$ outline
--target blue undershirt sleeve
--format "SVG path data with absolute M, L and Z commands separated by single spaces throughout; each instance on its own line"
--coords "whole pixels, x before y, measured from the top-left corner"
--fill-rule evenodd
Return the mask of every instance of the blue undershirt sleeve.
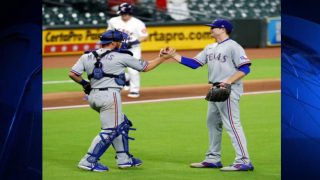
M 251 65 L 247 64 L 242 66 L 237 70 L 244 72 L 246 74 L 248 74 L 250 72 L 250 68 L 248 67 Z
M 199 63 L 192 59 L 185 57 L 182 56 L 181 60 L 181 64 L 182 64 L 189 67 L 193 69 L 197 69 L 200 65 Z
M 134 41 L 130 43 L 133 45 L 135 45 L 141 43 L 137 40 Z

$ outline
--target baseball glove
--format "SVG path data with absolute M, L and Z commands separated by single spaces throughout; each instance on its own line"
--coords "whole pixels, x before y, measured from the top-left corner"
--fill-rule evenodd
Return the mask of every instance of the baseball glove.
M 85 92 L 85 94 L 89 95 L 91 91 L 92 90 L 91 85 L 89 85 L 85 88 L 84 89 L 83 91 Z
M 218 102 L 222 102 L 228 99 L 231 93 L 231 84 L 223 83 L 219 82 L 215 82 L 217 83 L 214 83 L 212 88 L 210 89 L 205 98 L 208 101 Z M 222 87 L 224 88 L 221 88 Z

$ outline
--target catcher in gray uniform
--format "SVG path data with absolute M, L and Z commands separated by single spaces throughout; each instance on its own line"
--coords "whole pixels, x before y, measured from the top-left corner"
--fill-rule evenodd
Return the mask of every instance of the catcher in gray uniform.
M 228 21 L 223 19 L 217 19 L 211 24 L 205 24 L 210 27 L 211 37 L 215 38 L 217 42 L 209 45 L 193 59 L 181 56 L 177 54 L 173 57 L 175 60 L 182 64 L 195 69 L 208 63 L 208 73 L 209 83 L 213 84 L 213 86 L 208 93 L 206 97 L 208 101 L 207 127 L 209 132 L 209 149 L 206 154 L 206 159 L 200 163 L 194 163 L 189 166 L 196 168 L 221 168 L 220 171 L 244 171 L 253 170 L 254 168 L 251 164 L 247 148 L 246 138 L 240 122 L 240 118 L 239 101 L 243 92 L 243 87 L 241 79 L 249 73 L 251 62 L 247 57 L 243 48 L 236 42 L 230 39 L 229 36 L 234 26 Z M 221 161 L 221 149 L 222 127 L 223 125 L 231 138 L 232 144 L 236 152 L 236 158 L 232 165 L 227 167 L 223 167 Z M 170 49 L 166 49 L 160 51 L 164 53 Z
M 175 50 L 171 49 L 168 54 L 159 57 L 149 62 L 132 57 L 132 53 L 126 49 L 128 41 L 128 35 L 120 31 L 105 31 L 100 37 L 100 41 L 96 44 L 102 44 L 102 49 L 94 50 L 81 56 L 77 63 L 73 66 L 69 74 L 71 79 L 83 86 L 88 97 L 89 103 L 92 109 L 100 113 L 100 119 L 102 127 L 102 131 L 95 137 L 87 153 L 81 160 L 77 166 L 81 169 L 100 172 L 109 170 L 108 167 L 98 163 L 99 159 L 109 147 L 112 144 L 117 153 L 116 157 L 119 169 L 138 166 L 142 164 L 142 160 L 133 157 L 129 152 L 129 148 L 128 139 L 134 139 L 129 137 L 128 136 L 129 130 L 136 130 L 132 128 L 131 129 L 132 123 L 122 111 L 121 93 L 120 92 L 125 84 L 125 69 L 128 67 L 145 72 L 151 70 L 166 60 L 170 58 L 175 54 Z M 89 82 L 85 81 L 81 75 L 87 70 Z

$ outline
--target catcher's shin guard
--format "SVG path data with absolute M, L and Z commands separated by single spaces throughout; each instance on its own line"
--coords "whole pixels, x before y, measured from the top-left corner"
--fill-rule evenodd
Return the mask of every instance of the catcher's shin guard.
M 114 132 L 109 133 L 101 132 L 100 134 L 101 140 L 95 147 L 92 153 L 87 152 L 89 153 L 86 154 L 90 155 L 87 159 L 88 162 L 91 163 L 96 163 L 99 159 L 109 147 L 114 139 L 119 135 L 117 131 L 114 131 L 116 129 L 112 128 L 104 129 L 105 130 L 111 130 Z M 104 135 L 108 135 L 108 137 L 106 139 L 102 136 Z
M 124 116 L 124 122 L 119 125 L 119 132 L 118 130 L 119 135 L 122 135 L 122 139 L 124 147 L 124 151 L 117 151 L 117 153 L 125 153 L 129 155 L 129 157 L 133 157 L 132 156 L 129 152 L 129 144 L 128 140 L 130 139 L 133 140 L 135 139 L 128 136 L 129 130 L 137 130 L 134 128 L 129 128 L 133 125 L 132 123 L 126 116 L 125 114 Z

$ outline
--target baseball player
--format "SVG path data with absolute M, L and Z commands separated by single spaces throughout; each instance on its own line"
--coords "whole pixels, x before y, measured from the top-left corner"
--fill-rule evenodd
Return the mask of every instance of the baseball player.
M 96 44 L 102 44 L 102 49 L 94 50 L 87 54 L 82 55 L 76 64 L 72 68 L 69 75 L 73 80 L 83 86 L 87 94 L 89 94 L 88 99 L 91 108 L 99 113 L 102 127 L 100 132 L 94 139 L 87 153 L 81 160 L 77 166 L 81 169 L 100 172 L 101 171 L 108 171 L 108 167 L 98 163 L 99 159 L 109 147 L 112 144 L 117 153 L 116 157 L 119 169 L 138 166 L 142 164 L 142 160 L 133 157 L 129 152 L 129 148 L 128 139 L 133 139 L 128 136 L 129 130 L 135 130 L 131 128 L 132 123 L 122 111 L 121 93 L 120 92 L 125 83 L 125 79 L 124 75 L 126 67 L 130 67 L 138 71 L 148 72 L 172 56 L 175 50 L 172 49 L 168 54 L 159 57 L 153 60 L 148 62 L 141 59 L 135 59 L 130 51 L 124 49 L 120 49 L 120 47 L 126 47 L 127 41 L 127 34 L 116 30 L 114 31 L 105 31 L 100 37 L 100 41 Z M 85 81 L 81 75 L 86 71 L 87 71 L 89 82 Z
M 215 84 L 219 81 L 221 88 L 226 88 L 231 86 L 231 94 L 228 99 L 222 102 L 217 102 L 209 101 L 207 117 L 207 126 L 209 133 L 209 150 L 207 151 L 205 160 L 199 163 L 194 163 L 189 166 L 196 168 L 221 168 L 220 171 L 244 171 L 253 170 L 254 168 L 251 163 L 248 152 L 246 138 L 240 122 L 240 118 L 239 101 L 243 92 L 243 87 L 241 79 L 249 73 L 251 63 L 242 47 L 236 42 L 230 39 L 229 36 L 233 29 L 233 25 L 228 21 L 223 19 L 217 19 L 211 24 L 205 24 L 211 27 L 210 31 L 212 37 L 216 39 L 217 43 L 210 44 L 202 51 L 192 59 L 176 54 L 174 57 L 175 60 L 184 65 L 195 69 L 208 63 L 208 73 L 209 83 Z M 222 127 L 223 125 L 231 138 L 232 144 L 236 152 L 236 158 L 232 165 L 227 167 L 223 167 L 221 161 L 221 149 Z
M 117 13 L 122 15 L 117 17 L 111 18 L 108 22 L 108 26 L 107 30 L 114 30 L 114 29 L 127 33 L 131 38 L 129 42 L 129 46 L 128 48 L 133 54 L 133 55 L 136 59 L 140 59 L 141 57 L 141 48 L 140 43 L 147 40 L 148 36 L 148 31 L 147 33 L 146 27 L 144 23 L 138 19 L 132 16 L 133 10 L 131 9 L 133 9 L 131 5 L 127 3 L 122 3 L 119 7 L 118 11 Z M 132 68 L 128 67 L 128 74 L 126 74 L 126 80 L 127 82 L 125 87 L 124 90 L 128 90 L 130 85 L 130 92 L 127 97 L 134 98 L 138 98 L 139 96 L 140 84 L 140 76 L 138 71 Z

